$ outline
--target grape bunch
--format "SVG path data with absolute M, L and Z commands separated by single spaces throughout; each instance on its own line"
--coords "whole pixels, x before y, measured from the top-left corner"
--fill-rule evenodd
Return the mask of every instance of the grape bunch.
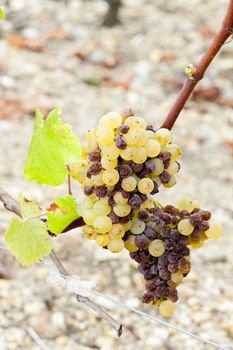
M 200 248 L 208 238 L 215 239 L 219 238 L 222 233 L 221 227 L 217 224 L 211 221 L 211 214 L 209 211 L 201 210 L 197 201 L 193 201 L 188 198 L 183 198 L 178 204 L 177 208 L 171 205 L 163 207 L 155 202 L 152 208 L 139 212 L 139 217 L 144 219 L 144 229 L 142 232 L 137 224 L 138 229 L 128 232 L 126 236 L 125 246 L 130 252 L 130 257 L 138 263 L 138 271 L 143 274 L 146 287 L 146 291 L 142 298 L 142 302 L 150 304 L 157 305 L 162 315 L 169 317 L 175 312 L 175 303 L 178 299 L 177 287 L 188 274 L 191 268 L 190 255 L 190 251 L 189 247 L 196 248 Z
M 155 130 L 141 118 L 132 115 L 124 117 L 115 112 L 110 112 L 101 118 L 97 127 L 87 131 L 87 145 L 85 150 L 87 159 L 78 163 L 72 168 L 71 173 L 81 184 L 86 198 L 82 204 L 82 215 L 85 223 L 84 232 L 85 236 L 95 239 L 100 246 L 106 247 L 113 252 L 120 252 L 125 246 L 123 238 L 132 225 L 132 231 L 137 223 L 139 210 L 149 208 L 151 204 L 148 198 L 159 191 L 159 186 L 172 187 L 176 182 L 174 175 L 178 172 L 180 167 L 177 161 L 181 154 L 180 147 L 172 142 L 171 132 L 167 129 L 161 129 Z M 142 228 L 144 223 L 140 220 Z
M 180 147 L 172 142 L 171 132 L 167 129 L 161 128 L 156 130 L 143 119 L 130 114 L 123 116 L 115 112 L 110 112 L 101 118 L 97 127 L 87 131 L 87 144 L 83 151 L 85 159 L 71 166 L 71 175 L 81 183 L 85 197 L 81 207 L 81 214 L 85 223 L 83 230 L 85 237 L 95 240 L 98 244 L 114 253 L 121 252 L 124 248 L 129 251 L 130 257 L 138 263 L 138 269 L 145 279 L 146 290 L 142 298 L 143 302 L 157 305 L 164 316 L 171 316 L 176 308 L 174 304 L 178 298 L 177 287 L 189 272 L 191 267 L 189 247 L 200 248 L 207 238 L 218 238 L 221 234 L 221 227 L 210 221 L 212 215 L 207 211 L 201 210 L 198 202 L 185 198 L 179 201 L 177 208 L 171 205 L 162 206 L 152 197 L 158 192 L 161 185 L 168 188 L 176 184 L 175 175 L 180 169 L 178 161 L 181 155 Z

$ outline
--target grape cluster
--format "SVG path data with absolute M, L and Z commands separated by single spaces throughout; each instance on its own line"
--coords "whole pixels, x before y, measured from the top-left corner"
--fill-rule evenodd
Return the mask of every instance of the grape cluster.
M 122 116 L 115 112 L 110 112 L 101 118 L 97 127 L 87 131 L 87 144 L 84 150 L 84 160 L 72 166 L 70 174 L 81 183 L 85 197 L 81 207 L 81 214 L 85 223 L 83 230 L 85 237 L 96 240 L 99 245 L 115 253 L 119 252 L 125 248 L 130 252 L 130 257 L 137 262 L 139 271 L 143 274 L 146 286 L 146 291 L 142 298 L 143 302 L 157 305 L 164 316 L 171 316 L 175 309 L 174 303 L 178 300 L 177 287 L 189 272 L 191 267 L 189 247 L 200 248 L 207 238 L 217 239 L 221 234 L 221 227 L 210 221 L 211 215 L 208 211 L 200 210 L 198 202 L 184 197 L 178 204 L 177 208 L 171 205 L 163 207 L 153 199 L 152 195 L 158 193 L 160 185 L 171 187 L 176 183 L 175 176 L 180 167 L 177 161 L 180 157 L 181 153 L 180 147 L 172 142 L 171 131 L 163 128 L 155 130 L 142 119 L 133 115 Z
M 178 299 L 177 287 L 188 274 L 191 268 L 190 255 L 190 251 L 189 247 L 196 248 L 200 248 L 208 238 L 216 239 L 220 237 L 222 233 L 221 227 L 215 223 L 211 221 L 211 214 L 209 211 L 201 210 L 197 201 L 193 201 L 187 198 L 183 198 L 178 204 L 177 208 L 169 204 L 163 208 L 155 202 L 153 207 L 145 211 L 139 213 L 139 217 L 144 219 L 144 230 L 139 233 L 139 228 L 136 232 L 131 230 L 126 239 L 125 246 L 130 252 L 130 257 L 138 263 L 138 269 L 145 279 L 146 291 L 142 298 L 143 303 L 150 303 L 158 306 L 161 313 L 165 316 L 171 316 L 175 310 L 175 303 Z
M 87 196 L 82 205 L 82 215 L 85 223 L 84 234 L 89 238 L 95 239 L 100 246 L 106 247 L 113 252 L 120 252 L 125 246 L 123 238 L 129 229 L 135 230 L 139 221 L 139 227 L 143 230 L 144 222 L 137 218 L 140 209 L 147 209 L 151 204 L 148 197 L 158 192 L 161 184 L 165 187 L 171 187 L 176 183 L 174 175 L 178 172 L 180 167 L 177 161 L 181 154 L 180 147 L 172 142 L 171 132 L 167 129 L 161 129 L 155 130 L 141 118 L 133 116 L 124 117 L 115 112 L 110 112 L 101 118 L 97 127 L 89 130 L 87 134 L 86 159 L 78 164 L 72 170 L 73 175 L 82 185 L 84 193 Z

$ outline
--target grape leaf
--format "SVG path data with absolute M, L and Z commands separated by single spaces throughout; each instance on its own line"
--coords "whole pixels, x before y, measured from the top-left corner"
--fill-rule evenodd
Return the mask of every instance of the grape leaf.
M 10 251 L 17 259 L 23 266 L 27 266 L 31 265 L 35 263 L 42 258 L 50 253 L 51 249 L 51 244 L 49 236 L 47 231 L 47 227 L 46 223 L 42 221 L 38 218 L 34 218 L 30 219 L 29 215 L 35 216 L 42 213 L 42 210 L 37 206 L 35 202 L 30 202 L 20 197 L 20 207 L 23 218 L 13 218 L 9 227 L 5 233 L 5 243 L 7 247 Z
M 3 20 L 5 18 L 5 14 L 3 9 L 0 5 L 0 20 Z
M 59 234 L 60 233 L 72 222 L 76 219 L 80 217 L 76 200 L 72 197 L 69 195 L 65 198 L 58 198 L 56 199 L 54 205 L 53 203 L 48 211 L 47 209 L 48 225 L 49 230 L 55 234 Z
M 42 210 L 38 205 L 36 202 L 28 200 L 21 195 L 19 197 L 19 202 L 20 210 L 21 214 L 24 219 L 30 218 L 38 216 L 42 214 Z
M 58 186 L 64 183 L 68 171 L 66 167 L 67 164 L 82 159 L 82 152 L 79 138 L 73 133 L 70 126 L 62 121 L 59 116 L 61 112 L 60 106 L 49 113 L 47 118 L 45 120 L 40 110 L 36 111 L 34 130 L 24 172 L 25 178 L 29 181 L 35 181 L 36 183 L 54 186 Z

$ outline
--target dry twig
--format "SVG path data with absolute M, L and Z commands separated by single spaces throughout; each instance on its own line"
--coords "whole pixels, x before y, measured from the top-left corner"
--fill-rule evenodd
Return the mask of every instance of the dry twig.
M 112 317 L 105 311 L 95 303 L 87 297 L 82 296 L 80 295 L 76 295 L 77 300 L 85 304 L 97 313 L 99 317 L 107 322 L 112 328 L 116 330 L 116 331 L 119 337 L 122 333 L 122 325 Z M 17 201 L 8 193 L 1 187 L 0 188 L 0 202 L 2 202 L 5 208 L 13 212 L 19 216 L 21 217 L 21 215 L 19 205 Z M 50 254 L 50 258 L 58 271 L 61 275 L 66 276 L 66 277 L 70 275 L 56 255 L 53 249 Z

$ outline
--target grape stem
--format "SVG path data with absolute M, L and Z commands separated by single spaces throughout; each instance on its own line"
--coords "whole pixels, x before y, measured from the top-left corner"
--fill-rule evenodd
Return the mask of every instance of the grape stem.
M 70 169 L 69 165 L 65 166 L 67 167 L 68 173 L 67 179 L 68 181 L 68 194 L 72 196 L 72 191 L 71 180 Z
M 116 330 L 119 337 L 122 333 L 122 325 L 105 311 L 90 299 L 86 297 L 80 295 L 76 295 L 77 300 L 85 304 L 89 307 L 96 312 L 101 319 L 106 321 L 112 328 Z M 20 217 L 22 217 L 20 210 L 19 204 L 9 193 L 5 191 L 3 187 L 0 186 L 0 200 L 3 204 L 6 209 L 14 213 Z M 70 275 L 68 271 L 65 268 L 62 263 L 53 250 L 52 250 L 49 255 L 52 262 L 61 275 L 66 276 L 66 277 Z M 76 220 L 69 226 L 64 230 L 64 232 L 73 228 L 81 226 L 84 224 L 82 218 Z M 71 226 L 75 225 L 74 227 Z
M 184 83 L 178 96 L 172 108 L 161 126 L 162 128 L 166 128 L 171 130 L 177 119 L 184 107 L 188 99 L 192 93 L 194 89 L 200 80 L 202 80 L 207 69 L 215 57 L 226 41 L 233 33 L 233 0 L 230 0 L 226 15 L 223 21 L 222 27 L 216 35 L 214 39 L 209 47 L 202 57 L 200 61 L 196 67 L 193 67 L 194 69 L 192 76 L 188 75 L 188 77 Z

